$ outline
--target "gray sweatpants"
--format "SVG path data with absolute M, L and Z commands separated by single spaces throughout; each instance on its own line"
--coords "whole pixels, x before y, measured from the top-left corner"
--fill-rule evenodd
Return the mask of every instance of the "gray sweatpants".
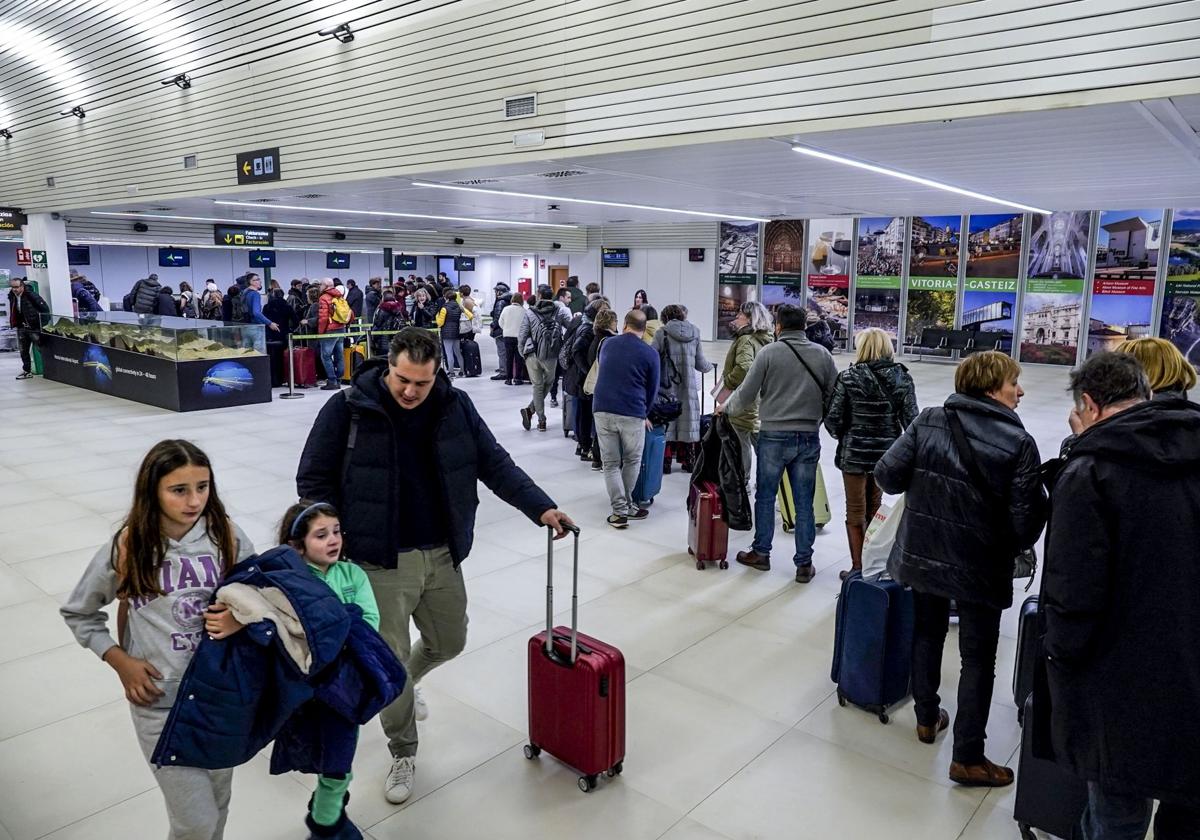
M 597 412 L 593 416 L 601 458 L 604 480 L 614 515 L 633 515 L 638 509 L 632 496 L 639 475 L 646 431 L 644 419 L 605 412 Z
M 393 757 L 416 756 L 418 745 L 413 688 L 432 668 L 457 656 L 465 646 L 467 634 L 467 598 L 461 571 L 455 569 L 448 547 L 440 547 L 430 550 L 416 550 L 399 553 L 397 569 L 386 569 L 363 564 L 375 595 L 380 613 L 380 633 L 396 655 L 406 666 L 408 677 L 403 693 L 379 715 Z M 410 616 L 421 634 L 415 645 L 410 640 Z
M 544 361 L 537 358 L 536 354 L 531 354 L 525 357 L 526 368 L 533 387 L 532 399 L 529 407 L 537 416 L 540 422 L 546 422 L 545 403 L 545 398 L 555 380 L 557 368 L 557 360 Z
M 165 800 L 170 828 L 167 840 L 222 840 L 227 819 L 233 769 L 211 770 L 187 767 L 155 767 L 151 765 L 152 772 Z M 131 705 L 131 714 L 141 750 L 149 762 L 169 714 L 170 708 L 147 708 Z

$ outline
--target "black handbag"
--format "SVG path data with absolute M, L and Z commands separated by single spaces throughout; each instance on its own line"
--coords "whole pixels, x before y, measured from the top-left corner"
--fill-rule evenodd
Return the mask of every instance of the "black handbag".
M 649 409 L 648 418 L 653 426 L 664 426 L 677 419 L 682 413 L 682 404 L 671 393 L 660 391 L 654 403 Z

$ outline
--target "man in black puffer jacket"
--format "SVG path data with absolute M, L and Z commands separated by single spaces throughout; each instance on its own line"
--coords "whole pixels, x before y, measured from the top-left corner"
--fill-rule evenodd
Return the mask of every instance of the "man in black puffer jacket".
M 1200 838 L 1200 722 L 1192 708 L 1200 694 L 1200 589 L 1197 585 L 1197 549 L 1200 534 L 1200 407 L 1186 400 L 1149 401 L 1150 383 L 1131 355 L 1099 352 L 1072 373 L 1071 385 L 1076 404 L 1072 425 L 1080 432 L 1054 482 L 1043 581 L 1052 736 L 1056 760 L 1088 783 L 1089 805 L 1083 819 L 1082 840 L 1145 837 L 1156 798 L 1155 839 Z
M 32 378 L 32 346 L 37 340 L 42 328 L 41 315 L 48 314 L 50 310 L 46 302 L 19 278 L 11 278 L 9 282 L 9 292 L 8 297 L 10 326 L 17 330 L 23 372 L 15 378 L 22 381 Z
M 417 745 L 416 720 L 426 716 L 424 701 L 415 686 L 426 672 L 461 653 L 467 637 L 466 593 L 459 565 L 471 551 L 480 481 L 535 523 L 552 527 L 560 538 L 571 521 L 499 445 L 465 393 L 454 388 L 440 367 L 440 343 L 427 329 L 405 328 L 392 339 L 387 359 L 365 361 L 353 378 L 351 388 L 333 395 L 320 411 L 307 440 L 297 472 L 297 491 L 301 498 L 332 503 L 340 510 L 346 556 L 366 569 L 380 609 L 380 631 L 409 671 L 409 682 L 401 696 L 380 715 L 394 760 L 384 793 L 396 805 L 411 795 Z M 422 634 L 415 644 L 410 644 L 409 619 L 414 616 Z
M 962 662 L 950 779 L 975 786 L 1004 786 L 1013 782 L 1013 771 L 985 759 L 984 744 L 992 694 L 1001 612 L 1012 604 L 1014 559 L 1018 552 L 1034 545 L 1046 520 L 1047 506 L 1040 475 L 1040 458 L 1034 438 L 1025 430 L 1015 411 L 1023 392 L 1018 383 L 1020 366 L 1007 355 L 989 350 L 962 361 L 955 375 L 955 390 L 942 407 L 925 409 L 875 466 L 875 480 L 886 493 L 906 493 L 905 509 L 888 567 L 895 580 L 914 589 L 916 614 L 912 664 L 912 685 L 920 740 L 930 744 L 950 722 L 937 694 L 951 598 L 957 601 Z M 959 450 L 949 423 L 960 420 L 970 452 Z

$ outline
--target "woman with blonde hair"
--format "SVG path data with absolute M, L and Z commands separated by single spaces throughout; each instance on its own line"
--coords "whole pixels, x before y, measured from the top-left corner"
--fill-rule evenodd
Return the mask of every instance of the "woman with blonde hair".
M 1197 385 L 1197 374 L 1195 369 L 1172 342 L 1162 338 L 1144 337 L 1126 340 L 1115 348 L 1115 352 L 1132 355 L 1139 361 L 1146 373 L 1150 384 L 1153 400 L 1187 399 L 1188 392 Z
M 846 496 L 846 523 L 852 568 L 839 573 L 843 580 L 853 571 L 862 570 L 862 551 L 866 528 L 880 506 L 882 493 L 872 477 L 878 461 L 918 414 L 914 383 L 906 367 L 894 360 L 892 340 L 883 329 L 869 328 L 859 332 L 855 338 L 856 361 L 836 378 L 824 426 L 838 442 L 834 462 L 842 473 Z

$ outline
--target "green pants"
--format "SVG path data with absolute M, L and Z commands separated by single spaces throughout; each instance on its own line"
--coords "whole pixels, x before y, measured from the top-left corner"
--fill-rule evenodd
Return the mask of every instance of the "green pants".
M 407 669 L 408 679 L 403 693 L 381 713 L 380 717 L 393 757 L 416 756 L 418 742 L 414 705 L 413 687 L 422 677 L 436 666 L 452 659 L 464 649 L 467 633 L 467 599 L 461 571 L 455 569 L 448 547 L 400 552 L 396 569 L 384 569 L 364 564 L 380 610 L 380 633 Z M 410 639 L 410 617 L 421 634 L 414 645 Z
M 353 777 L 352 773 L 347 773 L 341 777 L 318 775 L 317 785 L 311 801 L 310 812 L 314 822 L 320 825 L 327 826 L 335 825 L 340 818 L 344 807 L 345 796 Z

